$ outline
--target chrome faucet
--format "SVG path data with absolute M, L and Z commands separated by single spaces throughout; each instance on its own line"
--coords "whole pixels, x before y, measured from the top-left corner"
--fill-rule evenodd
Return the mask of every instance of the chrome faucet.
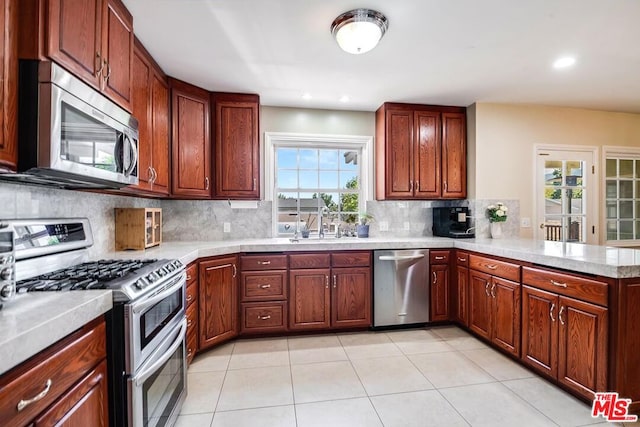
M 337 224 L 336 228 L 335 237 L 336 238 L 341 238 L 342 234 L 341 233 L 341 224 Z

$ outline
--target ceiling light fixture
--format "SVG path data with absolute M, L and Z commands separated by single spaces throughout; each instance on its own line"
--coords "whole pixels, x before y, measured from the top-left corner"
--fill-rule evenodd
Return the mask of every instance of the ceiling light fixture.
M 359 8 L 343 13 L 334 20 L 331 26 L 331 32 L 340 47 L 345 51 L 352 54 L 361 54 L 369 51 L 375 47 L 383 36 L 388 28 L 388 19 L 379 12 L 369 9 Z
M 307 93 L 305 93 L 301 96 L 302 98 L 302 99 L 306 100 L 310 100 L 312 98 L 311 94 Z
M 561 69 L 570 67 L 575 64 L 576 60 L 574 57 L 570 57 L 569 56 L 565 57 L 562 57 L 558 59 L 553 63 L 553 67 L 556 69 Z
M 340 102 L 345 103 L 349 102 L 350 98 L 348 95 L 345 95 L 341 96 L 339 100 Z

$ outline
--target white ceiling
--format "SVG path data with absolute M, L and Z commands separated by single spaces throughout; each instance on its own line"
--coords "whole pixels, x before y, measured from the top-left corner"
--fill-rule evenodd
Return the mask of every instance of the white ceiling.
M 374 111 L 385 101 L 467 106 L 475 102 L 521 103 L 555 105 L 640 113 L 640 0 L 257 0 L 123 0 L 134 17 L 135 32 L 166 73 L 212 91 L 259 93 L 262 105 Z M 363 55 L 350 55 L 340 50 L 330 33 L 330 25 L 338 14 L 359 7 L 371 8 L 386 14 L 390 28 L 377 48 Z M 551 65 L 556 58 L 568 54 L 576 56 L 576 65 L 570 69 L 554 70 Z M 351 97 L 348 103 L 338 102 L 343 94 Z M 313 99 L 303 100 L 302 93 L 310 93 Z

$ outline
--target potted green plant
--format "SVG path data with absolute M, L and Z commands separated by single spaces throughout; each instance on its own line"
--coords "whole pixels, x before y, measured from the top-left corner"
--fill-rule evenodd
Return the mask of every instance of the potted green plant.
M 367 213 L 362 213 L 359 215 L 360 219 L 360 224 L 356 225 L 357 237 L 360 238 L 365 238 L 369 237 L 369 223 L 373 221 L 374 217 Z

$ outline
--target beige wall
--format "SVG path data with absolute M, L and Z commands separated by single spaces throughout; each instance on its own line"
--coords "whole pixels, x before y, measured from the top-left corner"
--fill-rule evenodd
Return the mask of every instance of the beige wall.
M 468 108 L 468 115 L 474 116 L 475 136 L 469 135 L 469 153 L 475 155 L 475 162 L 470 161 L 469 170 L 470 197 L 481 199 L 519 199 L 521 217 L 535 218 L 533 189 L 534 185 L 534 146 L 538 144 L 579 145 L 601 147 L 605 145 L 622 146 L 640 146 L 640 114 L 634 114 L 556 107 L 478 103 Z M 532 236 L 532 228 L 521 229 L 521 235 L 527 237 Z
M 261 111 L 261 139 L 265 132 L 281 132 L 296 133 L 373 136 L 375 132 L 375 112 L 310 109 L 262 106 Z

